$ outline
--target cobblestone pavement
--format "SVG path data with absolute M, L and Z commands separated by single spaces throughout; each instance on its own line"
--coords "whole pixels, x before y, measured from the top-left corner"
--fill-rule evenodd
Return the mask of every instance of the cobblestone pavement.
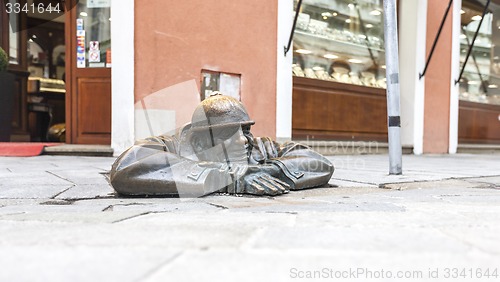
M 328 187 L 294 192 L 278 197 L 262 197 L 213 195 L 195 199 L 149 198 L 117 198 L 104 177 L 115 158 L 52 156 L 25 158 L 0 158 L 0 281 L 314 281 L 500 281 L 500 155 L 487 155 L 403 156 L 404 175 L 388 176 L 388 158 L 384 155 L 367 155 L 331 157 L 337 169 Z

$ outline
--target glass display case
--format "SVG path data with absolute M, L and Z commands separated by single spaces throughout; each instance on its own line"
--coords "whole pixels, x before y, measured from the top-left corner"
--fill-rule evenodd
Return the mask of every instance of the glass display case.
M 295 76 L 380 88 L 386 88 L 385 69 L 385 60 L 383 30 L 382 0 L 303 0 L 294 33 L 294 50 L 292 71 Z
M 462 100 L 480 103 L 500 105 L 500 5 L 491 3 L 481 25 L 470 56 L 465 67 L 464 72 L 460 81 L 460 99 Z M 480 22 L 484 3 L 476 1 L 464 0 L 462 4 L 461 15 L 461 24 L 462 30 L 460 38 L 460 63 L 462 68 L 469 47 L 472 43 L 474 35 Z

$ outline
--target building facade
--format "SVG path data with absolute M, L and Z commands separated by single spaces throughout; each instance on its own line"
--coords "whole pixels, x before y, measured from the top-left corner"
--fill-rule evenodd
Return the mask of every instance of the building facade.
M 88 0 L 67 8 L 64 25 L 66 56 L 66 89 L 65 99 L 67 143 L 111 144 L 117 154 L 142 137 L 174 131 L 190 120 L 191 113 L 198 102 L 213 91 L 221 91 L 240 99 L 247 107 L 256 124 L 253 129 L 255 135 L 266 135 L 281 140 L 315 140 L 372 141 L 387 142 L 387 125 L 382 0 L 302 0 L 290 50 L 286 51 L 298 1 L 287 0 L 267 1 L 189 1 L 170 3 L 158 0 L 144 1 L 125 0 L 121 1 Z M 413 149 L 413 153 L 456 153 L 459 144 L 500 144 L 500 103 L 498 97 L 496 42 L 500 32 L 496 24 L 499 5 L 494 0 L 482 16 L 486 1 L 463 0 L 459 1 L 398 0 L 398 16 L 400 67 L 402 144 Z M 87 16 L 110 24 L 110 39 L 103 38 L 106 29 L 87 29 Z M 481 26 L 462 78 L 456 82 L 480 21 Z M 90 63 L 91 41 L 98 41 L 101 47 L 99 62 Z M 8 30 L 2 25 L 2 45 L 5 49 L 12 45 Z M 428 66 L 426 65 L 445 14 L 447 14 Z M 20 33 L 18 50 L 22 50 L 29 34 Z M 85 49 L 79 50 L 82 39 L 80 30 L 85 30 Z M 20 66 L 12 65 L 11 70 L 23 71 L 29 63 Z M 2 19 L 4 23 L 10 17 L 4 13 Z M 92 34 L 98 34 L 100 39 L 91 39 Z M 18 87 L 23 88 L 23 78 Z M 111 41 L 113 49 L 111 65 Z

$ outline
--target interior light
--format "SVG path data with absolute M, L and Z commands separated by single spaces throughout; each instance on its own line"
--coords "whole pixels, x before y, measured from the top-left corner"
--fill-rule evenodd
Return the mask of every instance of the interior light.
M 382 65 L 381 67 L 382 69 L 386 69 L 386 65 Z
M 489 87 L 487 88 L 494 89 L 498 88 L 498 85 L 495 84 L 491 84 L 487 86 Z
M 346 19 L 345 22 L 347 23 L 351 23 L 351 19 Z
M 374 26 L 371 24 L 366 24 L 365 27 L 367 28 L 371 28 Z
M 378 16 L 381 15 L 381 11 L 377 10 L 374 10 L 369 13 L 374 16 Z
M 348 62 L 353 63 L 361 63 L 364 62 L 358 59 L 349 59 Z
M 331 54 L 326 54 L 322 57 L 329 59 L 337 59 L 338 57 L 337 55 Z
M 34 42 L 33 39 L 30 38 L 28 41 L 31 43 Z
M 354 4 L 350 3 L 349 5 L 348 3 L 348 7 L 351 9 L 353 9 L 355 7 Z
M 476 15 L 472 17 L 471 20 L 476 21 L 478 21 L 482 19 L 483 18 L 479 15 Z
M 327 16 L 323 16 L 323 19 L 326 20 L 329 18 Z
M 460 37 L 460 39 L 465 39 L 468 37 L 464 34 L 461 34 Z
M 89 16 L 88 15 L 86 12 L 82 12 L 81 11 L 80 16 L 85 17 Z
M 324 70 L 324 68 L 317 66 L 316 66 L 312 68 L 314 71 L 319 71 Z
M 36 39 L 38 37 L 34 34 L 33 33 L 32 38 Z
M 312 51 L 304 49 L 299 49 L 295 51 L 296 53 L 305 54 L 311 54 L 312 52 Z
M 337 16 L 338 15 L 337 12 L 333 12 L 332 15 L 333 16 Z
M 472 85 L 479 85 L 480 83 L 480 81 L 476 81 L 472 80 L 467 82 L 469 83 L 467 84 Z
M 464 10 L 460 10 L 460 14 L 464 14 L 466 12 Z

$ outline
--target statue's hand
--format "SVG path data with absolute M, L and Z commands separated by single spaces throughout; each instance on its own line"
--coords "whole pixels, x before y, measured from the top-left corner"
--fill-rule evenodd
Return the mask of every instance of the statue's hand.
M 286 183 L 272 176 L 267 173 L 262 172 L 248 175 L 244 178 L 244 192 L 249 194 L 260 195 L 279 195 L 287 193 L 290 191 L 290 186 Z

